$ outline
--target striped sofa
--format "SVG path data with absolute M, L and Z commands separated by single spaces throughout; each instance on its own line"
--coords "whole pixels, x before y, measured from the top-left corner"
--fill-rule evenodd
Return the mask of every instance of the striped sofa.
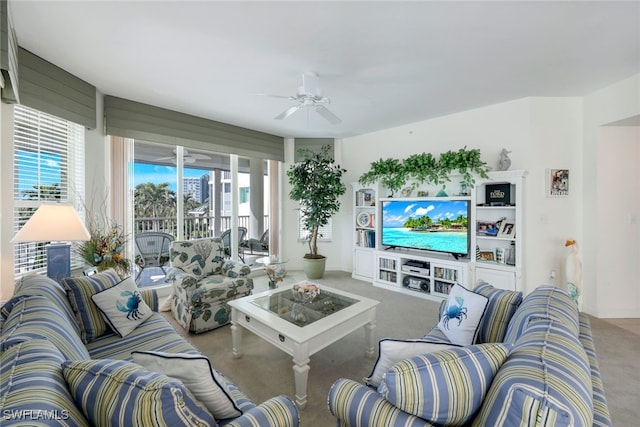
M 386 372 L 385 387 L 371 387 L 343 377 L 335 381 L 328 394 L 329 411 L 337 418 L 339 426 L 420 426 L 444 425 L 497 426 L 611 426 L 611 421 L 600 375 L 588 316 L 579 312 L 566 290 L 551 286 L 540 286 L 524 298 L 482 283 L 473 290 L 487 296 L 489 300 L 475 345 L 438 351 L 402 360 Z M 442 344 L 450 343 L 442 331 L 435 327 L 420 340 Z M 485 382 L 480 381 L 476 371 L 490 365 L 487 360 L 493 361 L 498 368 L 485 377 Z M 434 362 L 445 360 L 456 369 L 440 372 L 433 368 Z M 401 372 L 412 372 L 411 376 L 402 377 Z
M 155 290 L 141 289 L 140 294 L 153 313 L 131 333 L 122 338 L 107 328 L 105 333 L 85 345 L 81 336 L 81 330 L 64 287 L 49 278 L 34 274 L 17 281 L 13 297 L 0 308 L 0 425 L 61 426 L 88 426 L 92 424 L 86 412 L 86 406 L 100 412 L 98 403 L 116 408 L 122 416 L 133 417 L 109 420 L 111 425 L 158 425 L 297 426 L 300 419 L 295 405 L 287 396 L 276 396 L 257 406 L 246 395 L 219 373 L 214 374 L 225 384 L 228 391 L 226 398 L 231 399 L 242 415 L 229 419 L 216 419 L 204 410 L 204 405 L 191 398 L 191 394 L 181 382 L 143 368 L 133 363 L 132 352 L 152 351 L 200 355 L 196 349 L 180 336 L 165 318 L 157 312 L 158 302 Z M 97 366 L 101 370 L 115 369 L 123 378 L 116 377 L 118 388 L 102 388 L 98 394 L 87 394 L 80 403 L 70 384 L 98 383 L 98 374 L 93 378 L 89 365 Z M 144 386 L 139 399 L 134 388 L 143 382 Z M 176 418 L 163 418 L 169 407 Z

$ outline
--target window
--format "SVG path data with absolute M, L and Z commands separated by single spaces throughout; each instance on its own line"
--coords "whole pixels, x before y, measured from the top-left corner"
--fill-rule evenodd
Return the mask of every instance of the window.
M 249 192 L 250 188 L 248 187 L 242 187 L 239 189 L 240 193 L 240 203 L 248 203 L 249 201 Z
M 328 223 L 324 226 L 319 228 L 318 237 L 318 241 L 331 241 L 332 237 L 332 219 L 329 219 Z M 303 216 L 299 212 L 299 224 L 298 241 L 307 241 L 309 236 L 310 232 L 304 228 Z
M 43 201 L 71 202 L 84 196 L 84 130 L 82 126 L 24 106 L 15 105 L 14 113 L 14 232 L 18 232 Z M 14 274 L 19 275 L 29 271 L 44 271 L 46 267 L 44 243 L 19 243 L 14 245 Z M 81 266 L 81 261 L 72 256 L 72 268 Z

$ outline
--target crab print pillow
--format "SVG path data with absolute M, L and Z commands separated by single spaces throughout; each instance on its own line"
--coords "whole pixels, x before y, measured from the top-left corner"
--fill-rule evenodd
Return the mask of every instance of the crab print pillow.
M 451 289 L 448 299 L 439 322 L 438 327 L 447 337 L 452 344 L 463 345 L 470 345 L 474 344 L 483 317 L 488 303 L 488 297 L 473 292 L 456 283 Z
M 135 328 L 146 320 L 152 314 L 152 310 L 144 301 L 141 297 L 135 282 L 130 276 L 117 285 L 95 294 L 91 298 L 99 309 L 104 319 L 117 334 L 124 337 L 131 333 Z

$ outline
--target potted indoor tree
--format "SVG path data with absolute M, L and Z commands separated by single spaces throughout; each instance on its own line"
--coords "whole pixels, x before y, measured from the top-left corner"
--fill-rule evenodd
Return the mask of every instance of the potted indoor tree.
M 327 225 L 330 218 L 340 209 L 340 197 L 346 192 L 346 188 L 342 181 L 342 177 L 346 170 L 336 164 L 331 153 L 332 145 L 323 145 L 318 153 L 305 148 L 299 150 L 302 160 L 290 166 L 287 174 L 291 188 L 289 196 L 293 200 L 299 202 L 302 222 L 304 228 L 307 232 L 309 251 L 304 257 L 303 263 L 305 273 L 309 279 L 317 279 L 323 276 L 326 263 L 326 257 L 319 254 L 317 245 L 320 228 Z

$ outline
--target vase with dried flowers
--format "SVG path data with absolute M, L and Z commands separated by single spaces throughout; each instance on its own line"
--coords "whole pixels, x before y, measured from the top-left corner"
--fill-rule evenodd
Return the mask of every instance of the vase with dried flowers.
M 114 268 L 119 275 L 123 278 L 129 275 L 131 268 L 131 261 L 123 254 L 128 237 L 121 226 L 114 220 L 103 218 L 98 218 L 87 211 L 87 228 L 90 234 L 90 239 L 77 244 L 76 249 L 77 253 L 91 266 L 96 266 L 99 272 L 108 268 Z

